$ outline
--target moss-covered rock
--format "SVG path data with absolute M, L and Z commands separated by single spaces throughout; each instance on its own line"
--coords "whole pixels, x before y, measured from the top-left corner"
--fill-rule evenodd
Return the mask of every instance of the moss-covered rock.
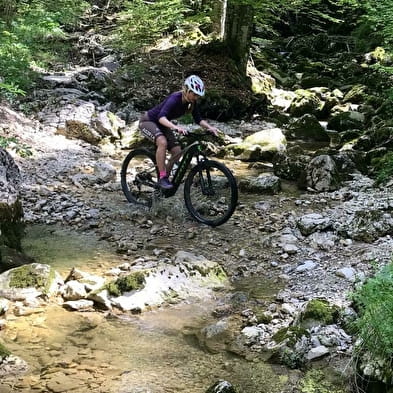
M 315 369 L 311 369 L 306 372 L 304 378 L 300 381 L 299 388 L 301 393 L 342 393 L 349 392 L 349 389 L 345 387 L 344 382 L 338 378 L 334 378 L 334 375 L 328 375 L 322 370 Z
M 281 129 L 277 128 L 271 128 L 273 129 L 268 129 L 257 132 L 245 138 L 243 142 L 239 144 L 232 144 L 225 147 L 227 153 L 231 152 L 240 159 L 246 161 L 257 161 L 266 159 L 270 159 L 278 152 L 286 151 L 286 139 Z
M 145 284 L 145 276 L 147 273 L 143 271 L 137 271 L 125 276 L 120 277 L 106 285 L 106 288 L 111 296 L 121 296 L 123 293 L 128 292 L 135 290 L 143 289 Z
M 38 296 L 42 295 L 49 296 L 58 293 L 63 281 L 57 272 L 48 265 L 35 263 L 25 265 L 8 270 L 0 275 L 0 293 L 3 297 L 11 299 L 19 298 L 23 298 L 27 296 Z
M 299 339 L 303 336 L 309 337 L 310 335 L 308 331 L 305 328 L 296 326 L 289 326 L 291 327 L 286 327 L 279 330 L 272 336 L 272 338 L 275 342 L 279 344 L 284 342 L 284 341 L 290 346 L 294 345 Z
M 29 264 L 13 269 L 10 274 L 9 279 L 9 288 L 28 288 L 32 287 L 42 291 L 44 294 L 48 294 L 50 287 L 52 283 L 55 278 L 55 271 L 49 267 L 46 269 L 42 269 L 38 268 L 39 264 Z M 39 265 L 44 267 L 46 265 Z
M 296 348 L 297 343 L 301 341 L 303 337 L 307 339 L 311 336 L 308 331 L 302 327 L 296 326 L 291 326 L 289 327 L 282 328 L 275 333 L 271 338 L 278 344 L 272 350 L 270 360 L 272 363 L 283 364 L 292 369 L 299 368 L 305 364 L 305 358 L 304 353 Z
M 0 341 L 0 360 L 10 355 L 11 353 Z
M 301 89 L 295 90 L 296 98 L 292 102 L 289 111 L 292 116 L 300 117 L 306 114 L 318 114 L 322 110 L 323 106 L 323 102 L 314 92 L 307 90 Z
M 254 313 L 258 324 L 268 324 L 272 321 L 273 317 L 264 310 L 256 309 L 258 310 L 254 310 Z
M 320 324 L 327 325 L 337 322 L 339 315 L 339 309 L 336 305 L 331 305 L 328 301 L 321 299 L 311 299 L 307 304 L 305 308 L 300 317 L 301 326 L 308 328 L 316 324 Z
M 354 85 L 345 95 L 343 99 L 344 103 L 348 102 L 353 103 L 361 103 L 366 101 L 366 86 L 361 84 Z
M 327 142 L 331 140 L 327 132 L 324 128 L 319 122 L 315 115 L 311 114 L 305 114 L 299 118 L 291 119 L 287 126 L 287 131 L 286 135 L 288 139 L 300 139 Z
M 332 115 L 328 122 L 327 127 L 330 129 L 335 130 L 340 132 L 345 131 L 352 129 L 364 129 L 366 119 L 364 114 L 356 111 L 344 111 L 339 113 Z

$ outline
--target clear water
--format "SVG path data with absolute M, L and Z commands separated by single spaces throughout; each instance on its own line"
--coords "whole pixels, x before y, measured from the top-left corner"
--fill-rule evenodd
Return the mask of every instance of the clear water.
M 51 391 L 78 392 L 166 393 L 171 392 L 204 393 L 216 380 L 225 379 L 234 385 L 239 393 L 273 393 L 282 391 L 289 379 L 286 369 L 274 368 L 261 361 L 248 361 L 227 352 L 212 354 L 201 348 L 192 332 L 214 322 L 211 312 L 216 304 L 212 303 L 176 305 L 137 315 L 108 315 L 104 312 L 88 312 L 82 313 L 66 311 L 60 305 L 52 304 L 42 313 L 37 313 L 8 321 L 7 328 L 2 336 L 6 344 L 14 353 L 27 361 L 30 366 L 29 372 L 21 378 L 5 377 L 0 382 L 0 392 L 47 392 Z M 33 227 L 27 232 L 27 237 L 24 241 L 24 250 L 40 262 L 50 264 L 65 275 L 74 266 L 90 272 L 118 264 L 121 258 L 90 235 L 82 236 L 62 229 Z

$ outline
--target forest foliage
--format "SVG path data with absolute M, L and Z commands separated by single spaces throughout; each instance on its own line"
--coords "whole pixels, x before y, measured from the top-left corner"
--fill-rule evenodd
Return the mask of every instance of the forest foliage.
M 70 34 L 83 26 L 83 18 L 99 10 L 109 13 L 110 0 L 0 0 L 0 93 L 17 94 L 32 87 L 34 83 L 34 75 L 36 70 L 53 68 L 57 63 L 67 63 L 70 46 Z M 388 51 L 393 51 L 393 0 L 267 0 L 263 1 L 237 0 L 228 0 L 228 3 L 245 4 L 251 5 L 255 10 L 255 31 L 261 38 L 270 39 L 285 31 L 287 35 L 304 34 L 316 34 L 322 31 L 338 35 L 342 30 L 351 31 L 359 47 L 365 50 L 372 50 L 377 46 L 382 46 Z M 177 38 L 179 45 L 200 43 L 215 38 L 214 23 L 220 15 L 217 15 L 217 2 L 210 0 L 158 0 L 154 1 L 134 0 L 120 0 L 116 2 L 117 22 L 113 32 L 111 43 L 119 52 L 128 53 L 145 49 L 160 39 L 170 36 Z M 299 24 L 295 21 L 300 18 L 308 23 Z

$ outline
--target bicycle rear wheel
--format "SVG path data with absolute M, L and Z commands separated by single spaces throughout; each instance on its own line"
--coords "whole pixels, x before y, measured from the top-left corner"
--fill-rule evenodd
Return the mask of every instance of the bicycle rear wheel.
M 226 222 L 232 215 L 236 208 L 238 197 L 238 190 L 235 178 L 232 173 L 226 166 L 219 162 L 211 160 L 207 160 L 202 162 L 192 169 L 186 179 L 184 187 L 184 195 L 186 207 L 192 216 L 199 222 L 212 226 L 217 226 Z
M 156 165 L 155 155 L 151 152 L 145 149 L 137 149 L 130 152 L 123 161 L 121 172 L 121 183 L 122 189 L 126 197 L 129 202 L 151 207 L 154 196 L 158 189 L 157 183 L 158 181 L 158 169 Z

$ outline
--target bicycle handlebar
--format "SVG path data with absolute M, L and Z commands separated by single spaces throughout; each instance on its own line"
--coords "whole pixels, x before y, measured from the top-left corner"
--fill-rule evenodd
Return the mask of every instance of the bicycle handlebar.
M 177 129 L 173 128 L 171 130 L 178 136 L 189 138 L 191 137 L 192 138 L 198 139 L 198 137 L 204 137 L 208 136 L 219 139 L 219 135 L 216 135 L 206 130 L 202 131 L 203 132 L 196 130 L 198 131 L 190 131 L 185 134 L 180 133 Z

